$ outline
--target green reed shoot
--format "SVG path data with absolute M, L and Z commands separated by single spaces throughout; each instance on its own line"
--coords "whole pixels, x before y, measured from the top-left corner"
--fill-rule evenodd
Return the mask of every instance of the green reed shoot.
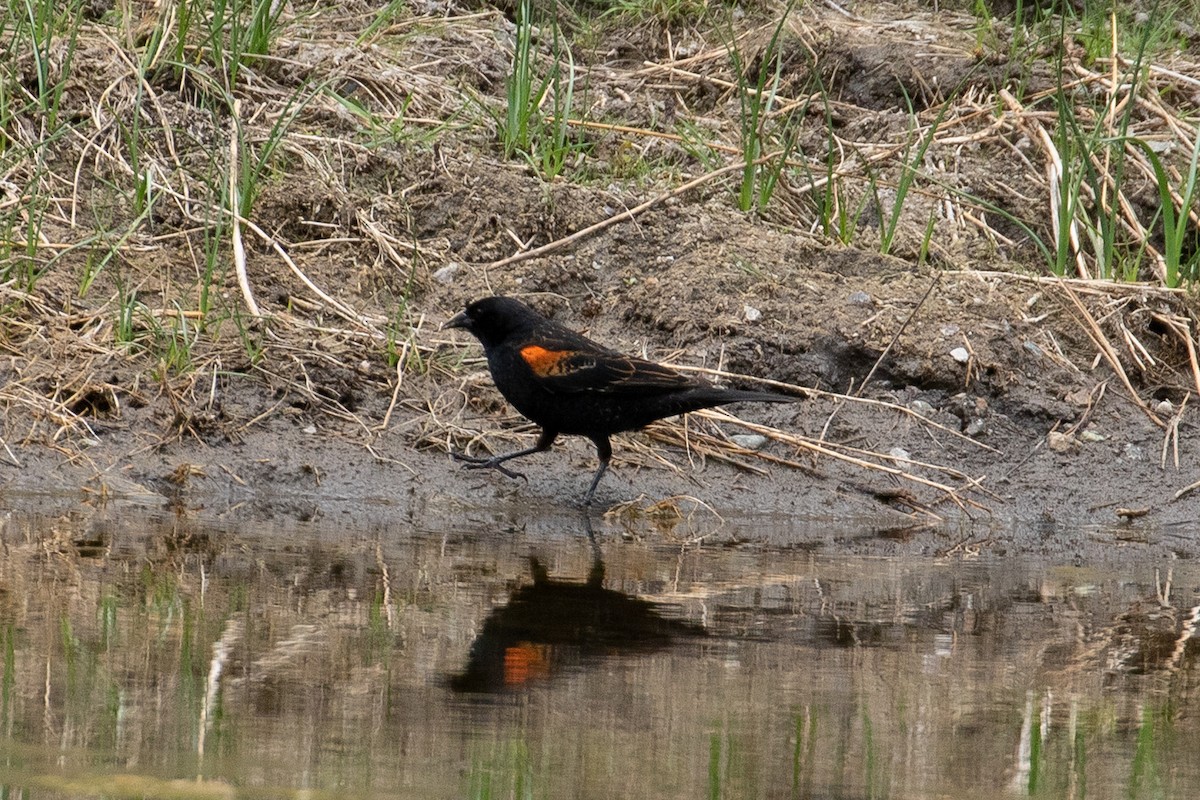
M 884 220 L 881 229 L 880 252 L 887 255 L 892 247 L 907 196 L 944 117 L 951 104 L 950 100 L 941 104 L 937 114 L 926 135 L 908 139 L 901 160 L 901 171 L 897 183 L 895 195 L 888 218 Z M 902 84 L 901 88 L 907 104 L 914 131 L 917 125 L 917 117 L 910 97 Z
M 239 139 L 238 195 L 239 201 L 238 214 L 247 218 L 261 190 L 263 182 L 274 167 L 277 153 L 291 126 L 303 110 L 317 97 L 325 93 L 325 85 L 310 91 L 308 85 L 300 85 L 290 96 L 272 127 L 261 144 L 256 147 L 239 122 L 237 132 Z
M 377 35 L 390 25 L 403 12 L 409 8 L 410 4 L 409 0 L 391 0 L 376 13 L 375 17 L 357 38 L 356 43 L 360 45 L 366 42 L 374 40 Z
M 558 26 L 554 25 L 554 44 L 555 62 L 549 74 L 552 85 L 553 118 L 548 120 L 540 119 L 537 131 L 536 149 L 543 177 L 549 180 L 561 174 L 569 159 L 578 149 L 570 140 L 569 120 L 575 90 L 575 66 L 569 46 L 561 46 Z M 565 58 L 565 76 L 563 62 Z
M 550 179 L 562 173 L 572 154 L 579 152 L 581 147 L 570 140 L 569 120 L 575 89 L 575 66 L 569 47 L 561 42 L 557 22 L 552 23 L 552 59 L 543 77 L 538 77 L 538 58 L 533 43 L 535 37 L 530 0 L 523 0 L 518 7 L 516 48 L 506 85 L 506 106 L 504 118 L 498 122 L 499 138 L 506 158 L 522 155 L 544 178 Z M 544 116 L 541 110 L 548 96 L 552 98 L 552 115 Z
M 16 670 L 15 641 L 17 634 L 17 627 L 10 622 L 5 624 L 0 639 L 3 644 L 3 658 L 4 666 L 2 678 L 0 678 L 0 728 L 7 730 L 12 717 L 12 708 L 14 700 L 15 680 Z
M 1157 218 L 1162 220 L 1164 245 L 1162 253 L 1166 276 L 1166 285 L 1170 288 L 1176 288 L 1184 282 L 1194 283 L 1200 280 L 1200 247 L 1196 247 L 1197 233 L 1189 214 L 1196 198 L 1198 163 L 1200 159 L 1200 135 L 1197 135 L 1186 172 L 1183 176 L 1183 184 L 1179 187 L 1180 205 L 1178 213 L 1175 208 L 1171 180 L 1160 158 L 1147 142 L 1137 139 L 1130 140 L 1142 149 L 1153 168 L 1161 205 Z M 1190 239 L 1193 245 L 1191 252 L 1185 259 L 1184 246 Z
M 116 344 L 127 347 L 132 347 L 136 340 L 135 318 L 139 304 L 136 293 L 119 287 L 117 295 L 117 316 L 114 327 L 114 339 Z
M 72 0 L 61 8 L 52 0 L 23 0 L 28 39 L 33 62 L 36 82 L 36 100 L 39 111 L 44 115 L 48 131 L 57 129 L 59 108 L 76 51 L 76 43 L 83 16 L 83 0 Z M 51 51 L 56 41 L 65 36 L 67 40 L 62 64 L 58 75 L 51 75 Z
M 201 316 L 202 324 L 207 324 L 213 309 L 213 299 L 220 296 L 220 284 L 225 272 L 220 267 L 226 263 L 225 249 L 230 223 L 226 214 L 214 214 L 216 218 L 203 228 L 203 259 L 199 291 L 198 310 Z
M 607 9 L 603 12 L 602 17 L 622 17 L 629 21 L 653 20 L 662 25 L 691 18 L 701 18 L 708 10 L 707 0 L 609 0 Z
M 834 131 L 834 124 L 829 92 L 822 80 L 818 71 L 814 69 L 812 75 L 817 87 L 814 94 L 821 99 L 823 111 L 826 150 L 824 168 L 820 187 L 812 190 L 812 195 L 822 232 L 825 236 L 835 238 L 843 244 L 850 244 L 868 203 L 876 193 L 877 174 L 868 168 L 868 189 L 862 195 L 857 205 L 853 207 L 845 188 L 845 182 L 838 171 L 839 147 Z M 803 169 L 809 182 L 815 184 L 813 173 L 806 165 Z
M 286 4 L 278 0 L 216 0 L 209 5 L 198 0 L 188 0 L 194 7 L 189 10 L 188 26 L 198 17 L 207 23 L 202 47 L 210 48 L 212 61 L 223 78 L 227 91 L 236 85 L 240 70 L 255 63 L 269 51 L 269 46 L 277 31 L 280 16 Z
M 776 102 L 784 65 L 782 37 L 786 22 L 796 2 L 791 0 L 785 8 L 759 61 L 759 65 L 752 82 L 744 56 L 735 44 L 732 32 L 728 32 L 730 61 L 737 81 L 739 102 L 740 143 L 743 167 L 738 196 L 738 208 L 744 212 L 765 208 L 773 194 L 782 170 L 795 146 L 796 131 L 787 132 L 781 137 L 768 134 L 767 123 Z M 780 149 L 780 155 L 769 164 L 755 163 L 771 148 Z M 783 127 L 786 132 L 790 128 L 785 122 Z
M 506 87 L 507 108 L 504 123 L 499 132 L 505 157 L 511 159 L 516 152 L 528 152 L 530 144 L 530 131 L 541 100 L 549 84 L 547 79 L 535 85 L 534 67 L 533 34 L 530 0 L 521 0 L 518 6 L 516 47 Z
M 1057 123 L 1054 137 L 1062 165 L 1058 195 L 1051 200 L 1056 203 L 1060 223 L 1055 243 L 1053 273 L 1064 275 L 1075 248 L 1069 238 L 1072 221 L 1081 228 L 1094 257 L 1096 275 L 1103 278 L 1134 277 L 1137 272 L 1136 262 L 1118 270 L 1118 264 L 1129 259 L 1129 250 L 1118 239 L 1121 228 L 1120 204 L 1115 194 L 1123 190 L 1126 154 L 1125 141 L 1136 103 L 1126 101 L 1120 117 L 1113 120 L 1113 104 L 1122 102 L 1122 97 L 1112 92 L 1105 102 L 1084 115 L 1078 113 L 1076 102 L 1087 96 L 1075 89 L 1069 96 L 1066 88 L 1071 82 L 1063 64 L 1064 54 L 1060 48 L 1056 61 L 1058 88 L 1054 95 Z M 1139 91 L 1143 60 L 1151 39 L 1151 28 L 1144 26 L 1137 51 L 1127 75 L 1131 96 Z M 1060 21 L 1060 31 L 1065 37 L 1065 21 Z M 1105 120 L 1116 121 L 1110 130 Z

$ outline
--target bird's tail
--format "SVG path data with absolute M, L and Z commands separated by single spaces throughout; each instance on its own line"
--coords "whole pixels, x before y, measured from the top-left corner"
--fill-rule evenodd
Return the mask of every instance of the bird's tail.
M 741 402 L 765 402 L 778 403 L 797 402 L 804 399 L 798 396 L 786 395 L 773 392 L 750 390 L 732 389 L 720 387 L 713 387 L 713 402 L 722 405 Z

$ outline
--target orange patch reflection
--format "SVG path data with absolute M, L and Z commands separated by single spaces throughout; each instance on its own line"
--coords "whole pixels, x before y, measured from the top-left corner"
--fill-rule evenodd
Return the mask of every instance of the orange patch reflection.
M 546 677 L 550 672 L 549 655 L 549 647 L 545 645 L 538 645 L 528 642 L 521 642 L 506 649 L 504 656 L 504 683 L 510 686 L 522 685 L 532 680 Z

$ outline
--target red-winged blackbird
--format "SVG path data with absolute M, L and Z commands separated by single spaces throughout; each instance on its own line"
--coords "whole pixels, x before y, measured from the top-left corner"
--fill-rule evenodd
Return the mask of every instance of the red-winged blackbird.
M 612 456 L 610 434 L 644 427 L 655 420 L 697 410 L 741 401 L 792 402 L 795 398 L 773 393 L 722 388 L 655 363 L 608 349 L 546 318 L 514 298 L 490 297 L 473 302 L 445 324 L 444 328 L 463 328 L 481 341 L 495 385 L 508 402 L 543 430 L 534 447 L 488 458 L 453 453 L 468 469 L 493 468 L 510 477 L 525 477 L 503 466 L 506 461 L 549 449 L 560 433 L 587 436 L 596 446 L 600 463 L 583 502 L 589 505 Z

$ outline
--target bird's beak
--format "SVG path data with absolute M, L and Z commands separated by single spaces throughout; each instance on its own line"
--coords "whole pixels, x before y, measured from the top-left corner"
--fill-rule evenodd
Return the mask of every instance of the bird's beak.
M 465 311 L 463 311 L 453 317 L 444 324 L 440 329 L 443 330 L 454 328 L 459 328 L 470 329 L 470 319 Z

